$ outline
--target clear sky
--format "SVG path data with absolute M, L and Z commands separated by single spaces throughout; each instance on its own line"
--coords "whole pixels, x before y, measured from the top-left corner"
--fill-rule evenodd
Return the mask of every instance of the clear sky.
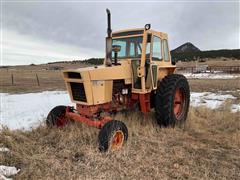
M 129 1 L 125 2 L 121 1 L 112 1 L 106 2 L 94 1 L 90 2 L 68 1 L 13 1 L 9 0 L 1 2 L 1 65 L 8 65 L 37 63 L 44 63 L 52 61 L 65 60 L 82 59 L 92 57 L 104 57 L 105 40 L 106 32 L 106 14 L 105 9 L 110 8 L 112 15 L 112 27 L 113 31 L 127 28 L 142 28 L 146 23 L 151 23 L 153 29 L 168 33 L 170 48 L 173 49 L 186 42 L 191 42 L 202 50 L 223 49 L 240 49 L 239 38 L 240 29 L 239 8 L 239 1 L 151 1 L 139 2 Z

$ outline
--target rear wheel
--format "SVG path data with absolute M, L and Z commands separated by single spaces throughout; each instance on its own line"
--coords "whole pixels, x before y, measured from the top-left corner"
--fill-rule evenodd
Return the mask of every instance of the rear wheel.
M 158 87 L 155 99 L 155 105 L 156 117 L 158 124 L 166 126 L 170 126 L 169 125 L 173 126 L 182 124 L 186 120 L 189 107 L 190 96 L 190 92 L 189 87 L 187 80 L 183 75 L 173 74 L 165 77 L 161 82 L 159 87 Z
M 48 115 L 46 121 L 47 126 L 50 127 L 54 126 L 58 127 L 62 127 L 62 126 L 66 125 L 67 121 L 67 120 L 65 116 L 66 112 L 66 108 L 68 107 L 65 106 L 57 106 L 51 110 Z
M 102 127 L 102 128 L 99 133 L 98 139 L 99 143 L 99 150 L 104 152 L 109 150 L 110 151 L 115 151 L 121 148 L 128 138 L 128 130 L 126 126 L 123 122 L 115 120 L 113 120 L 108 122 Z

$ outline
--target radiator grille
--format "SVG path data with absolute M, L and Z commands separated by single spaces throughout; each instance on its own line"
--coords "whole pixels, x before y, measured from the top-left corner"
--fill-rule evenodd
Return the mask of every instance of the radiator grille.
M 83 83 L 79 83 L 71 82 L 70 84 L 72 92 L 73 99 L 77 101 L 87 102 L 86 96 Z

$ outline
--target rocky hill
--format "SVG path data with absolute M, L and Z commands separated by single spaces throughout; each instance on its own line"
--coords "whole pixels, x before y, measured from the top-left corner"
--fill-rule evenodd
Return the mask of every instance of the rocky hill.
M 190 42 L 186 42 L 188 43 L 185 43 L 182 45 L 171 51 L 171 53 L 179 53 L 194 52 L 200 52 L 201 50 L 195 46 Z
M 193 43 L 188 42 L 172 50 L 171 53 L 172 59 L 175 61 L 194 61 L 198 59 L 209 58 L 218 58 L 222 57 L 225 58 L 240 59 L 240 49 L 226 49 L 214 50 L 202 51 L 197 47 L 192 44 Z

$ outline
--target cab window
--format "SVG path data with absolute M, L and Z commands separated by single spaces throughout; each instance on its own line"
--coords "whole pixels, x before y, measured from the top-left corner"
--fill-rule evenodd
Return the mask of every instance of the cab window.
M 153 44 L 152 55 L 152 59 L 154 60 L 161 61 L 162 59 L 162 54 L 161 43 L 161 39 L 159 37 L 155 36 L 153 36 Z
M 151 42 L 151 34 L 148 34 L 147 38 L 146 51 L 146 58 L 150 58 L 150 54 Z
M 134 42 L 130 42 L 130 52 L 129 53 L 130 57 L 134 57 L 135 55 L 135 43 Z
M 121 38 L 113 39 L 112 45 L 117 45 L 121 46 L 121 49 L 119 53 L 118 52 L 118 57 L 121 58 L 137 58 L 141 57 L 142 51 L 141 47 L 142 45 L 142 40 L 143 40 L 142 36 L 140 36 L 138 37 Z M 111 55 L 114 56 L 114 53 Z
M 120 40 L 115 41 L 117 40 L 113 40 L 113 45 L 117 45 L 121 46 L 121 50 L 118 52 L 118 56 L 119 58 L 127 56 L 126 55 L 127 41 L 124 39 L 118 39 Z M 111 55 L 114 56 L 114 54 Z
M 169 52 L 168 43 L 166 39 L 164 39 L 163 42 L 164 55 L 164 59 L 165 61 L 169 61 L 170 60 L 169 57 Z

